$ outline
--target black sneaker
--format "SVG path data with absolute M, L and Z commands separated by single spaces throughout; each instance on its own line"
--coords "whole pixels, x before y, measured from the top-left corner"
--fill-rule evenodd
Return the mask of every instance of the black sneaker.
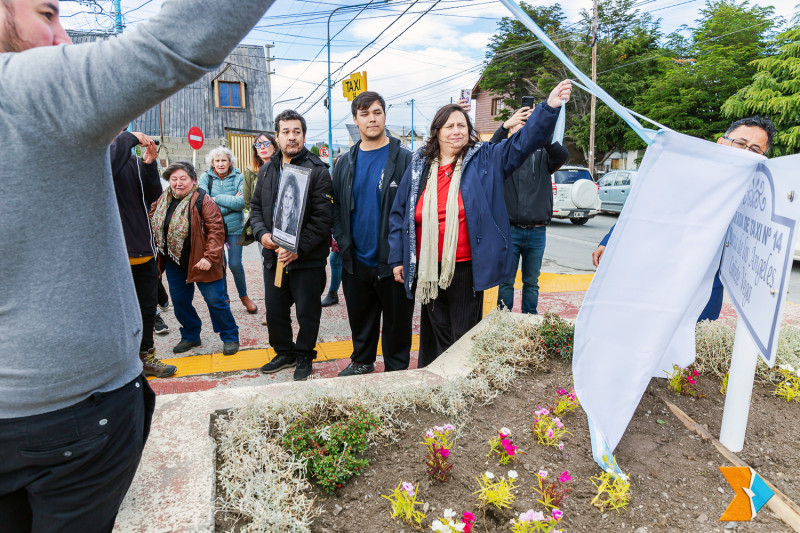
M 294 367 L 297 363 L 294 356 L 283 354 L 281 355 L 277 355 L 269 362 L 261 367 L 261 372 L 267 374 L 274 373 L 284 369 Z
M 194 347 L 201 346 L 201 341 L 188 341 L 182 339 L 173 349 L 173 353 L 182 353 L 188 351 Z
M 321 305 L 323 307 L 327 307 L 339 304 L 338 293 L 331 291 L 329 291 L 325 298 L 322 300 Z
M 295 381 L 302 381 L 307 379 L 311 375 L 312 371 L 312 363 L 313 359 L 308 356 L 297 356 L 297 362 L 293 377 Z
M 160 315 L 156 315 L 154 322 L 154 332 L 158 334 L 167 334 L 170 330 L 168 326 Z
M 339 377 L 343 377 L 347 376 L 367 374 L 373 372 L 375 368 L 375 364 L 363 364 L 352 361 L 344 370 L 342 370 L 338 375 Z
M 222 354 L 227 356 L 236 354 L 239 350 L 239 341 L 231 341 L 229 342 L 224 342 Z

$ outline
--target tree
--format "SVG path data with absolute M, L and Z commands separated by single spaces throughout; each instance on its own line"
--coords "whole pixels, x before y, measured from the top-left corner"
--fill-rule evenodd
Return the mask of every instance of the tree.
M 597 82 L 603 89 L 623 106 L 631 108 L 640 94 L 645 91 L 663 71 L 656 59 L 662 51 L 658 43 L 662 37 L 659 21 L 654 21 L 650 15 L 634 9 L 633 0 L 601 0 L 598 4 L 597 58 Z M 645 148 L 645 144 L 618 115 L 598 100 L 596 109 L 595 138 L 596 164 L 600 165 L 615 152 L 627 151 Z M 590 123 L 590 99 L 587 95 L 582 101 L 582 106 L 567 133 L 585 153 L 588 159 Z M 578 55 L 576 63 L 585 72 L 591 72 L 590 58 Z M 590 13 L 582 11 L 583 25 L 587 32 L 591 30 L 592 18 Z
M 752 65 L 758 70 L 753 77 L 751 83 L 729 98 L 722 107 L 722 111 L 728 119 L 736 119 L 755 114 L 768 116 L 775 122 L 778 132 L 774 140 L 770 154 L 778 156 L 800 152 L 800 23 L 776 36 L 772 44 L 778 50 L 775 55 L 753 61 Z
M 673 54 L 659 60 L 665 71 L 637 101 L 637 111 L 680 132 L 711 140 L 726 130 L 729 122 L 723 115 L 721 108 L 723 103 L 751 80 L 755 72 L 752 62 L 769 54 L 769 43 L 775 24 L 772 7 L 751 6 L 746 0 L 738 5 L 734 0 L 708 0 L 696 27 L 692 30 L 691 45 L 672 50 Z M 672 43 L 681 41 L 673 36 Z
M 531 95 L 544 100 L 557 81 L 566 77 L 566 70 L 561 64 L 521 22 L 512 17 L 503 17 L 498 24 L 498 33 L 493 36 L 488 47 L 486 66 L 480 81 L 481 89 L 500 95 L 508 95 L 505 100 L 506 108 L 500 114 L 499 120 L 506 120 L 515 108 L 519 107 L 522 97 Z M 573 47 L 570 34 L 564 32 L 565 15 L 558 4 L 550 6 L 531 6 L 521 1 L 521 6 L 550 37 L 566 51 Z

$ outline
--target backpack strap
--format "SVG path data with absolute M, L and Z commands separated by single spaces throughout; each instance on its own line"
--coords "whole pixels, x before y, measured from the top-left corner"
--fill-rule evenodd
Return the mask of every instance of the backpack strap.
M 203 206 L 204 198 L 207 193 L 203 188 L 197 188 L 198 196 L 196 202 L 196 209 L 199 215 L 201 224 L 201 232 L 205 233 L 203 213 L 202 210 Z

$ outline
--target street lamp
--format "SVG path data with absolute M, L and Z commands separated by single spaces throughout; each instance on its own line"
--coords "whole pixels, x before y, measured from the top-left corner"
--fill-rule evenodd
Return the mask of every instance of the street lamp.
M 348 9 L 365 8 L 374 3 L 374 0 L 360 4 L 340 6 L 331 11 L 327 23 L 327 61 L 328 87 L 327 96 L 328 118 L 329 131 L 328 136 L 329 163 L 331 168 L 333 167 L 332 129 L 332 95 L 331 72 L 331 47 L 330 24 L 333 14 L 342 9 Z M 387 3 L 391 0 L 383 0 L 383 3 Z

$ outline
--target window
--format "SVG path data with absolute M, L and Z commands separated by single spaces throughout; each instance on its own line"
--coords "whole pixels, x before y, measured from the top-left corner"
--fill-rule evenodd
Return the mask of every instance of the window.
M 581 179 L 592 180 L 590 173 L 587 169 L 563 169 L 555 172 L 553 176 L 555 184 L 571 184 Z
M 228 108 L 242 108 L 242 84 L 239 82 L 218 81 L 217 84 L 219 107 Z
M 630 185 L 630 177 L 629 173 L 625 172 L 620 172 L 615 182 L 615 185 L 619 186 Z
M 491 115 L 496 116 L 503 110 L 505 106 L 504 106 L 502 98 L 493 98 L 491 102 Z

